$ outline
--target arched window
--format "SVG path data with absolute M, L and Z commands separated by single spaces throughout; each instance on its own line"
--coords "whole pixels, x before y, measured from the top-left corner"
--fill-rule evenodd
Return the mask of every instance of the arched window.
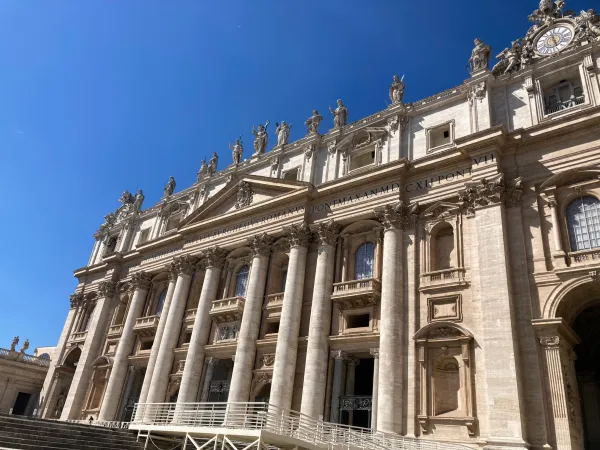
M 433 270 L 440 270 L 449 269 L 454 266 L 454 231 L 451 225 L 447 224 L 435 234 L 433 241 L 434 252 L 433 257 Z
M 374 274 L 374 259 L 375 245 L 371 242 L 366 242 L 357 249 L 355 259 L 355 279 L 357 280 L 369 278 L 373 278 Z
M 49 360 L 50 358 L 49 354 L 47 353 L 43 353 L 39 356 L 39 358 L 44 359 L 45 359 Z
M 600 247 L 600 202 L 597 198 L 590 196 L 585 196 L 574 200 L 567 206 L 567 221 L 572 252 Z
M 235 297 L 245 297 L 249 272 L 249 265 L 245 265 L 241 267 L 237 274 L 235 288 Z
M 164 290 L 159 297 L 157 302 L 156 311 L 156 315 L 160 316 L 162 312 L 164 305 L 167 293 L 167 290 Z

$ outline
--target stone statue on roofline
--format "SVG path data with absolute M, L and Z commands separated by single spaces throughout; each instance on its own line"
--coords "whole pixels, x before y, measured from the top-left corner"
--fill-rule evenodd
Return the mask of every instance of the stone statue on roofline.
M 289 125 L 283 120 L 279 125 L 276 121 L 276 130 L 275 132 L 277 136 L 277 146 L 280 147 L 288 144 L 290 134 L 291 124 Z
M 28 350 L 30 344 L 28 339 L 27 338 L 23 344 L 22 348 L 20 350 L 21 353 L 23 353 Z
M 171 196 L 175 190 L 176 184 L 175 180 L 173 176 L 171 176 L 168 183 L 167 184 L 164 188 L 164 194 L 163 198 L 165 198 Z
M 140 188 L 134 198 L 133 207 L 134 207 L 134 211 L 139 213 L 141 211 L 143 203 L 145 197 L 142 190 Z
M 232 146 L 229 142 L 229 147 L 232 151 L 232 156 L 233 164 L 237 166 L 237 165 L 241 164 L 242 160 L 243 150 L 243 145 L 241 139 L 241 135 L 240 138 L 236 139 L 235 144 Z
M 132 194 L 128 191 L 127 190 L 123 192 L 121 197 L 119 200 L 119 202 L 123 204 L 134 203 L 134 198 Z
M 320 124 L 323 119 L 323 117 L 319 115 L 318 111 L 317 110 L 313 110 L 312 116 L 308 119 L 306 120 L 305 125 L 307 125 L 309 135 L 310 134 L 318 134 L 318 129 Z
M 210 176 L 214 175 L 217 171 L 218 160 L 218 156 L 216 152 L 213 152 L 213 155 L 209 161 L 208 168 L 208 175 Z
M 10 349 L 11 351 L 15 351 L 15 349 L 19 342 L 19 336 L 15 336 L 12 341 Z
M 341 99 L 337 99 L 337 107 L 334 111 L 330 106 L 329 109 L 334 118 L 334 128 L 337 129 L 344 127 L 347 123 L 348 111 L 346 107 L 343 103 Z
M 254 144 L 254 156 L 259 155 L 265 153 L 268 143 L 268 137 L 267 128 L 270 123 L 268 119 L 264 125 L 259 125 L 257 130 L 255 126 L 253 126 L 252 131 L 255 137 Z
M 197 180 L 199 180 L 208 174 L 208 167 L 205 159 L 203 159 L 201 163 L 201 166 L 197 174 Z
M 473 48 L 471 56 L 469 60 L 469 66 L 471 74 L 483 70 L 488 70 L 488 66 L 491 54 L 491 47 L 483 42 L 477 37 L 474 41 L 475 47 Z
M 403 97 L 405 88 L 405 84 L 403 81 L 404 75 L 401 79 L 396 75 L 394 75 L 392 84 L 390 86 L 389 91 L 389 95 L 391 102 L 392 100 L 392 105 L 402 104 Z

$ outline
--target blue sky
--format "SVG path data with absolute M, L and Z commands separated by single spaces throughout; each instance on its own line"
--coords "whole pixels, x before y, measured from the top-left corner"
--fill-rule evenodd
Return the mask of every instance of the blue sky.
M 292 140 L 303 136 L 303 122 L 316 107 L 331 125 L 328 109 L 339 97 L 348 105 L 350 122 L 385 108 L 392 74 L 405 74 L 406 90 L 405 101 L 415 101 L 462 83 L 468 76 L 466 65 L 476 36 L 493 46 L 494 55 L 528 30 L 527 15 L 537 7 L 538 0 L 477 1 L 335 0 L 274 1 L 268 0 L 118 0 L 58 0 L 48 1 L 0 0 L 0 187 L 4 195 L 0 225 L 0 347 L 8 347 L 14 335 L 30 338 L 31 347 L 56 344 L 76 282 L 71 271 L 86 264 L 93 245 L 93 236 L 106 214 L 116 209 L 122 190 L 144 189 L 147 208 L 158 200 L 170 175 L 176 178 L 178 190 L 193 183 L 201 160 L 217 150 L 221 169 L 232 161 L 227 144 L 241 134 L 250 149 L 252 124 L 285 120 L 293 125 Z M 593 0 L 567 2 L 567 7 L 577 10 L 597 6 Z

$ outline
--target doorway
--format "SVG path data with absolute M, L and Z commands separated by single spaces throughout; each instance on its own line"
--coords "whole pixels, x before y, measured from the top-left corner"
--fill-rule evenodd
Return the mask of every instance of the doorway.
M 24 415 L 28 404 L 31 397 L 30 393 L 19 392 L 16 399 L 12 409 L 12 415 Z
M 580 344 L 575 347 L 576 359 L 575 366 L 581 402 L 581 415 L 583 419 L 585 447 L 586 450 L 600 450 L 600 326 L 600 305 L 595 305 L 584 310 L 577 316 L 572 325 L 573 329 L 581 340 Z

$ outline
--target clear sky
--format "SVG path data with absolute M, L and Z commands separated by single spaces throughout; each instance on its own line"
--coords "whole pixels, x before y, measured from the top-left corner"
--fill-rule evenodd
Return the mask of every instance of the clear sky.
M 405 74 L 405 102 L 415 101 L 462 83 L 468 76 L 466 65 L 476 36 L 492 46 L 495 55 L 528 30 L 527 16 L 537 7 L 538 0 L 479 1 L 401 0 L 162 0 L 51 0 L 0 0 L 0 187 L 4 196 L 0 225 L 0 347 L 8 347 L 14 335 L 30 338 L 32 351 L 35 346 L 56 345 L 76 283 L 71 272 L 87 263 L 94 242 L 93 235 L 107 214 L 116 209 L 122 191 L 144 189 L 146 208 L 157 202 L 170 175 L 176 178 L 178 190 L 194 183 L 201 160 L 217 150 L 222 169 L 232 161 L 228 144 L 241 134 L 250 153 L 252 126 L 270 120 L 271 144 L 275 121 L 293 123 L 291 141 L 304 136 L 304 121 L 317 108 L 332 127 L 328 107 L 343 98 L 352 121 L 386 108 L 392 74 Z M 597 0 L 569 1 L 566 7 L 577 10 L 597 6 Z

